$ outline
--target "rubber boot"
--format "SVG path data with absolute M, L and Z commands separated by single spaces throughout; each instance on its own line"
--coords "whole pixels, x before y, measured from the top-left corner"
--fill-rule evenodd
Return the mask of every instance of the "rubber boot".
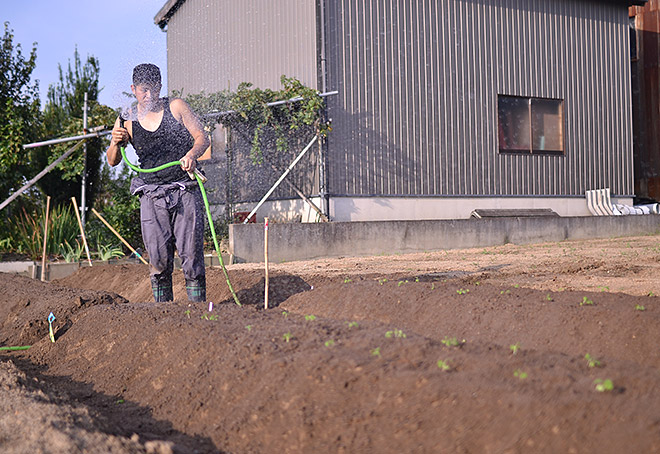
M 169 279 L 161 279 L 152 277 L 151 282 L 152 290 L 154 297 L 155 302 L 164 302 L 173 301 L 173 294 L 171 278 Z
M 186 280 L 186 290 L 189 302 L 206 302 L 206 287 L 205 278 L 195 280 Z

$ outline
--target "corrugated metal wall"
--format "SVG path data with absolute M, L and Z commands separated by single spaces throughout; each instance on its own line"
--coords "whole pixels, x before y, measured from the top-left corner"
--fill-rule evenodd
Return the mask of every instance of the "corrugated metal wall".
M 168 74 L 168 87 L 171 91 L 184 89 L 185 93 L 216 92 L 231 87 L 234 91 L 240 82 L 251 82 L 259 88 L 281 89 L 280 76 L 295 77 L 308 86 L 315 88 L 317 83 L 316 36 L 316 10 L 314 1 L 282 0 L 267 2 L 256 0 L 186 0 L 169 21 L 167 30 Z
M 328 145 L 329 193 L 337 195 L 584 195 L 586 189 L 610 187 L 614 195 L 633 194 L 631 102 L 627 7 L 606 2 L 563 0 L 445 0 L 412 2 L 404 0 L 325 0 L 329 90 L 338 89 L 340 94 L 329 99 L 334 127 Z M 527 156 L 499 154 L 496 131 L 498 94 L 564 99 L 565 156 Z

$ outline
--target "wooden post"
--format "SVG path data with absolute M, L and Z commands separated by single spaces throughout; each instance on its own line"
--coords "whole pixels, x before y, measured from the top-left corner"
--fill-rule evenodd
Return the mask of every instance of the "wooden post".
M 43 250 L 42 257 L 41 282 L 46 280 L 46 256 L 47 242 L 48 226 L 49 210 L 50 200 L 51 196 L 47 196 L 46 214 L 45 218 L 44 231 Z
M 113 233 L 136 255 L 146 266 L 148 263 L 128 242 L 108 223 L 98 212 L 98 211 L 93 208 L 92 207 L 92 211 L 111 231 Z
M 92 263 L 88 246 L 85 234 L 80 215 L 75 197 L 71 198 L 73 204 L 80 230 L 84 246 L 90 267 L 92 266 Z
M 264 308 L 268 309 L 269 285 L 269 278 L 268 255 L 268 217 L 265 217 L 264 222 L 264 246 L 265 268 L 265 283 L 264 304 Z

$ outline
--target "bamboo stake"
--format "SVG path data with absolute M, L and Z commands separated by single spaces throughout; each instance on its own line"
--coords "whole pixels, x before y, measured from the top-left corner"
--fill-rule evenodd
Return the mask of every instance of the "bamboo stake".
M 43 250 L 42 257 L 41 282 L 46 280 L 46 257 L 47 241 L 49 210 L 50 201 L 51 197 L 47 195 L 47 202 L 45 219 L 44 230 Z
M 74 195 L 71 199 L 73 204 L 77 219 L 79 225 L 84 246 L 90 267 L 92 266 L 92 263 L 88 246 L 86 239 L 85 233 L 82 224 L 81 219 L 76 200 Z
M 130 245 L 104 218 L 92 207 L 92 212 L 115 234 L 144 264 L 148 265 L 148 262 L 132 247 Z
M 269 286 L 269 277 L 268 254 L 268 217 L 265 217 L 264 222 L 265 220 L 264 229 L 264 246 L 265 268 L 265 283 L 264 304 L 264 308 L 268 310 Z

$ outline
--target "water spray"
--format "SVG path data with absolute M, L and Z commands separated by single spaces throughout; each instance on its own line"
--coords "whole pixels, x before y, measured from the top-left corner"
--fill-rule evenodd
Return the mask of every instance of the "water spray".
M 228 273 L 224 264 L 217 239 L 207 197 L 203 183 L 207 180 L 196 168 L 194 173 L 188 172 L 191 178 L 192 179 L 196 179 L 200 189 L 204 203 L 215 249 L 228 286 L 235 302 L 238 306 L 242 306 L 233 288 L 229 279 Z M 124 161 L 128 166 L 128 167 L 137 172 L 147 173 L 151 173 L 174 166 L 181 165 L 181 162 L 178 160 L 163 164 L 163 165 L 148 169 L 143 169 L 131 163 L 126 156 L 124 147 L 120 147 L 121 154 Z

